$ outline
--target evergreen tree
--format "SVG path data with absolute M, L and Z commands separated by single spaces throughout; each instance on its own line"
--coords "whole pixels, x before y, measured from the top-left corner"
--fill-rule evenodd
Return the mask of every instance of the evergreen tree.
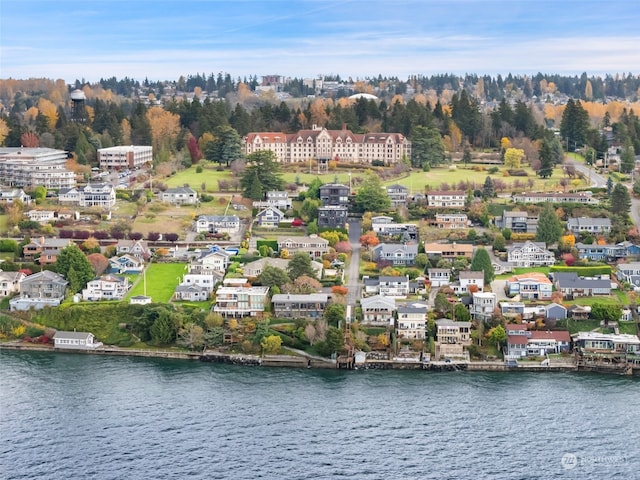
M 257 279 L 261 286 L 266 286 L 271 287 L 278 286 L 282 286 L 292 281 L 285 271 L 279 268 L 270 265 L 266 265 L 260 274 Z
M 355 203 L 355 209 L 359 212 L 371 211 L 372 212 L 381 212 L 390 208 L 391 204 L 390 199 L 382 185 L 379 177 L 375 175 L 369 175 L 356 194 Z
M 245 197 L 257 200 L 261 199 L 267 191 L 280 190 L 284 189 L 284 183 L 281 177 L 280 170 L 280 166 L 277 162 L 275 153 L 269 150 L 262 150 L 250 154 L 247 158 L 247 167 L 241 175 L 240 183 Z M 260 195 L 258 195 L 258 185 L 260 188 Z
M 303 275 L 306 275 L 313 278 L 316 278 L 316 273 L 312 265 L 311 261 L 311 257 L 305 252 L 297 252 L 290 261 L 287 269 L 287 273 L 290 279 L 294 280 Z
M 552 148 L 551 143 L 547 138 L 544 138 L 540 144 L 539 153 L 540 167 L 537 173 L 540 177 L 545 178 L 550 177 L 553 173 L 554 160 L 554 156 Z
M 74 243 L 62 249 L 57 257 L 56 266 L 57 272 L 65 277 L 69 283 L 69 289 L 73 295 L 86 287 L 87 283 L 94 278 L 94 272 L 92 267 L 86 256 Z
M 470 270 L 473 271 L 480 271 L 484 272 L 484 280 L 486 286 L 494 279 L 495 275 L 494 269 L 491 260 L 489 253 L 482 247 L 478 247 L 475 252 L 472 259 Z
M 567 103 L 561 120 L 560 131 L 562 138 L 567 144 L 568 151 L 575 151 L 576 147 L 581 147 L 586 143 L 589 126 L 589 119 L 588 112 L 582 106 L 579 100 L 574 102 L 570 97 Z
M 411 162 L 412 166 L 422 168 L 427 164 L 431 166 L 436 166 L 445 162 L 445 152 L 444 145 L 440 133 L 436 128 L 420 126 L 416 126 L 413 130 L 411 137 L 412 145 Z
M 607 194 L 610 195 L 612 194 L 614 186 L 612 177 L 608 177 L 606 185 L 607 190 Z
M 483 188 L 483 196 L 485 199 L 492 198 L 495 196 L 495 190 L 493 180 L 489 177 L 491 176 L 487 176 L 484 183 Z
M 551 204 L 547 203 L 540 214 L 536 234 L 536 241 L 543 242 L 548 245 L 558 242 L 564 230 L 561 222 Z
M 631 199 L 627 187 L 621 183 L 617 183 L 613 189 L 611 196 L 611 207 L 610 211 L 615 214 L 624 215 L 628 215 L 631 207 Z
M 635 154 L 633 146 L 630 141 L 627 141 L 625 145 L 621 154 L 621 164 L 620 168 L 622 173 L 630 173 L 634 169 L 635 163 Z

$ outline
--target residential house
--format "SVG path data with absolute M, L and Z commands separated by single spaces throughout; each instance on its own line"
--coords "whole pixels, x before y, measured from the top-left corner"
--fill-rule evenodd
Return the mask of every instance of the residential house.
M 313 293 L 311 294 L 277 294 L 273 295 L 272 300 L 274 316 L 278 318 L 310 318 L 314 319 L 322 317 L 329 302 L 329 298 L 328 294 L 322 293 Z
M 617 265 L 617 270 L 616 275 L 619 281 L 628 283 L 632 285 L 636 290 L 640 289 L 640 262 L 630 262 L 628 263 L 621 263 Z
M 396 309 L 395 301 L 388 297 L 381 295 L 377 295 L 369 297 L 363 297 L 360 302 L 362 313 L 362 319 L 361 324 L 369 326 L 388 327 L 394 325 L 394 313 Z
M 319 228 L 345 228 L 348 218 L 348 207 L 345 205 L 327 205 L 318 207 L 318 216 L 317 223 Z
M 539 218 L 538 214 L 533 214 L 525 211 L 515 210 L 513 211 L 504 211 L 502 215 L 495 218 L 495 223 L 498 228 L 503 229 L 509 229 L 515 233 L 524 233 L 535 234 L 537 230 L 537 226 Z
M 319 188 L 319 194 L 322 205 L 327 206 L 331 205 L 338 206 L 346 206 L 349 202 L 349 187 L 345 185 L 333 183 L 321 185 Z
M 415 258 L 418 252 L 418 245 L 414 243 L 406 244 L 390 244 L 382 243 L 372 248 L 372 259 L 375 261 L 387 261 L 396 266 L 413 266 L 415 263 Z
M 198 194 L 194 189 L 184 186 L 186 187 L 180 187 L 170 188 L 160 193 L 160 201 L 166 203 L 177 205 L 196 205 L 198 201 Z
M 591 306 L 576 305 L 572 305 L 567 308 L 567 318 L 574 320 L 588 320 L 590 316 L 591 310 Z
M 10 272 L 0 271 L 0 297 L 7 297 L 17 293 L 19 293 L 20 284 L 24 278 L 26 278 L 25 274 L 21 272 Z
M 33 148 L 27 147 L 0 147 L 0 177 L 4 184 L 14 187 L 30 187 L 43 186 L 48 189 L 60 189 L 74 186 L 76 182 L 76 173 L 67 168 L 68 156 L 66 151 L 48 148 L 37 147 Z
M 64 298 L 68 282 L 63 276 L 54 272 L 46 270 L 30 275 L 23 279 L 20 283 L 20 296 L 10 299 L 10 311 L 24 311 L 32 308 L 37 310 L 49 306 L 59 306 Z
M 407 200 L 409 192 L 408 188 L 402 185 L 398 184 L 394 184 L 386 187 L 387 194 L 391 201 L 391 206 L 394 208 L 407 205 Z
M 145 264 L 143 260 L 132 255 L 124 254 L 119 256 L 115 256 L 109 259 L 109 267 L 107 271 L 108 273 L 125 274 L 140 274 L 144 269 Z
M 274 207 L 280 210 L 287 210 L 292 208 L 292 202 L 288 195 L 287 191 L 268 191 L 265 196 L 265 200 L 259 201 L 254 201 L 252 205 L 256 208 L 263 208 Z
M 495 310 L 498 305 L 496 292 L 476 292 L 472 294 L 472 302 L 470 312 L 473 318 L 485 321 L 489 319 L 493 316 Z
M 440 257 L 444 259 L 453 260 L 459 257 L 463 257 L 471 259 L 473 255 L 473 245 L 469 244 L 462 244 L 454 242 L 449 244 L 437 243 L 424 243 L 425 252 L 429 258 Z
M 458 281 L 452 283 L 451 287 L 456 295 L 461 295 L 474 292 L 475 291 L 480 292 L 484 291 L 484 272 L 478 271 L 463 270 L 458 273 L 459 278 Z
M 201 285 L 195 284 L 190 284 L 182 283 L 175 288 L 174 295 L 174 299 L 178 301 L 184 301 L 201 302 L 209 300 L 211 292 L 207 287 Z
M 599 261 L 614 262 L 620 259 L 625 259 L 627 255 L 627 249 L 624 245 L 618 244 L 585 244 L 580 242 L 575 244 L 575 247 L 578 251 L 578 255 L 580 259 L 583 259 L 595 261 Z
M 224 233 L 233 234 L 239 232 L 240 228 L 240 218 L 236 215 L 200 215 L 197 219 L 195 227 L 197 233 Z
M 520 358 L 530 356 L 544 356 L 550 354 L 555 354 L 570 351 L 571 339 L 568 331 L 534 331 L 526 330 L 523 332 L 518 332 L 518 335 L 508 330 L 507 345 L 507 358 Z
M 570 299 L 578 297 L 582 297 L 600 295 L 610 295 L 611 291 L 611 281 L 608 279 L 579 277 L 576 272 L 554 272 L 554 283 L 557 289 L 562 293 L 564 298 Z
M 380 237 L 392 236 L 399 235 L 404 241 L 418 240 L 418 226 L 415 224 L 407 224 L 395 223 L 391 217 L 383 216 L 372 217 L 372 230 Z
M 466 198 L 466 192 L 462 191 L 431 191 L 427 193 L 427 203 L 429 207 L 456 208 L 462 208 L 465 206 Z
M 88 282 L 86 287 L 82 292 L 82 298 L 86 301 L 113 300 L 119 300 L 123 299 L 130 287 L 129 279 L 125 277 L 119 277 L 109 274 L 107 274 Z
M 281 221 L 285 218 L 285 214 L 278 207 L 270 206 L 257 213 L 254 221 L 259 227 L 266 228 L 277 228 Z
M 242 270 L 245 277 L 250 278 L 256 278 L 261 274 L 265 266 L 271 266 L 286 271 L 289 265 L 290 259 L 285 259 L 268 257 L 264 257 L 244 265 Z M 324 268 L 322 263 L 312 260 L 311 263 L 317 278 L 322 278 L 323 268 Z
M 38 262 L 42 265 L 54 264 L 57 260 L 57 256 L 63 248 L 67 247 L 73 243 L 70 239 L 63 239 L 39 237 L 41 238 L 34 238 L 27 244 L 23 248 L 23 256 L 26 261 Z
M 106 209 L 110 209 L 115 205 L 116 199 L 116 194 L 113 185 L 106 183 L 95 183 L 79 187 L 63 188 L 58 191 L 58 199 L 59 203 L 73 205 L 81 207 L 100 207 Z
M 574 234 L 581 234 L 585 233 L 592 234 L 608 234 L 611 230 L 611 220 L 608 218 L 594 218 L 580 217 L 578 218 L 568 218 L 567 223 L 567 229 Z
M 138 295 L 130 297 L 130 304 L 143 305 L 150 304 L 152 303 L 152 299 L 150 296 L 142 295 Z
M 553 302 L 545 306 L 545 318 L 553 320 L 563 319 L 567 319 L 567 308 L 557 303 Z
M 396 325 L 397 337 L 400 339 L 409 339 L 420 340 L 426 338 L 426 329 L 427 307 L 426 305 L 401 305 L 397 307 L 397 320 Z
M 179 285 L 190 286 L 194 285 L 205 289 L 209 297 L 214 290 L 216 285 L 222 282 L 224 274 L 222 272 L 210 270 L 210 271 L 195 273 L 190 272 L 184 275 L 183 275 L 181 284 Z
M 468 227 L 468 219 L 467 214 L 457 213 L 455 214 L 436 214 L 434 224 L 435 227 L 439 229 L 464 229 Z
M 31 221 L 37 222 L 43 224 L 55 220 L 55 211 L 49 210 L 29 210 L 24 215 Z
M 640 355 L 640 339 L 637 335 L 625 334 L 605 334 L 597 332 L 589 331 L 587 332 L 582 332 L 572 335 L 573 342 L 575 347 L 587 352 L 604 353 L 633 354 Z
M 224 250 L 217 248 L 201 252 L 200 256 L 189 262 L 188 269 L 189 273 L 198 274 L 213 274 L 213 272 L 225 272 L 230 262 L 230 253 Z
M 138 240 L 120 239 L 116 244 L 116 253 L 118 256 L 127 254 L 141 260 L 148 260 L 153 255 L 146 240 Z
M 269 305 L 268 300 L 269 287 L 263 286 L 241 287 L 227 287 L 223 286 L 218 288 L 216 292 L 216 301 L 213 310 L 225 317 L 261 316 L 265 309 Z
M 6 187 L 0 186 L 0 205 L 9 205 L 13 204 L 18 199 L 23 205 L 27 205 L 31 203 L 32 199 L 30 196 L 25 193 L 23 189 L 19 188 Z
M 97 342 L 93 334 L 88 332 L 64 331 L 56 331 L 53 337 L 54 344 L 54 348 L 59 349 L 82 350 L 92 350 L 100 347 L 104 344 L 101 342 Z
M 517 267 L 530 267 L 549 266 L 555 264 L 555 258 L 552 252 L 546 249 L 546 246 L 544 242 L 537 242 L 527 241 L 523 243 L 515 243 L 508 247 L 507 248 L 507 261 Z
M 443 318 L 435 321 L 437 329 L 436 332 L 435 355 L 436 360 L 456 358 L 464 358 L 468 359 L 468 353 L 465 349 L 471 345 L 471 322 L 459 322 Z
M 501 313 L 504 317 L 511 318 L 515 318 L 519 316 L 522 320 L 525 310 L 525 304 L 522 302 L 504 301 L 499 302 Z
M 513 201 L 517 203 L 533 204 L 542 203 L 576 203 L 590 205 L 595 205 L 599 204 L 599 200 L 593 196 L 593 192 L 587 191 L 588 192 L 572 193 L 537 193 L 529 192 L 513 195 Z
M 522 300 L 547 300 L 551 298 L 553 287 L 552 283 L 547 276 L 539 272 L 531 272 L 523 274 L 514 275 L 506 280 L 505 287 L 505 293 L 509 296 L 519 295 Z
M 329 241 L 315 235 L 309 235 L 311 236 L 282 237 L 278 239 L 278 250 L 287 249 L 291 257 L 298 252 L 304 252 L 309 254 L 314 259 L 319 259 L 329 251 Z
M 427 268 L 428 278 L 430 283 L 432 287 L 438 287 L 445 286 L 450 284 L 450 280 L 452 273 L 450 269 L 434 268 Z
M 405 276 L 382 276 L 375 278 L 366 277 L 363 277 L 364 291 L 364 295 L 382 295 L 394 298 L 405 298 L 409 293 L 409 279 Z

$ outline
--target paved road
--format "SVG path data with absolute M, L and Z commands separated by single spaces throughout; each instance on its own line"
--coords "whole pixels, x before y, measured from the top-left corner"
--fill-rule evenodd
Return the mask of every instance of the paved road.
M 577 171 L 585 175 L 586 179 L 590 179 L 592 187 L 602 188 L 606 187 L 607 179 L 603 176 L 595 172 L 595 170 L 587 165 L 581 163 L 571 159 L 568 159 L 563 163 L 574 166 Z
M 353 219 L 348 221 L 349 233 L 349 239 L 351 246 L 351 257 L 346 270 L 346 285 L 348 289 L 347 298 L 347 304 L 352 306 L 352 308 L 355 312 L 356 301 L 361 298 L 362 290 L 362 286 L 359 279 L 359 268 L 361 247 L 359 240 L 362 230 L 361 225 L 361 221 L 357 219 Z

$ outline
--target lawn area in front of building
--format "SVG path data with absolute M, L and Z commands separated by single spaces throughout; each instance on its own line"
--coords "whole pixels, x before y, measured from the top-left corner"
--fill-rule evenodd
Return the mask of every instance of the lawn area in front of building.
M 203 171 L 199 173 L 195 172 L 197 167 L 193 166 L 178 172 L 169 178 L 165 179 L 157 179 L 161 182 L 170 187 L 180 187 L 187 185 L 201 194 L 203 191 L 210 192 L 219 192 L 218 180 L 231 180 L 235 178 L 230 170 L 226 168 L 222 171 L 216 170 L 217 166 L 203 164 Z M 202 189 L 204 183 L 205 189 Z
M 0 216 L 0 234 L 6 234 L 8 231 L 8 216 L 3 214 L 1 215 Z
M 166 303 L 170 301 L 173 295 L 175 288 L 180 282 L 183 276 L 186 272 L 186 264 L 182 263 L 152 263 L 147 267 L 146 276 L 146 295 L 152 298 L 153 303 Z M 144 282 L 144 275 L 140 275 L 138 282 L 129 292 L 126 298 L 128 300 L 131 296 L 145 295 Z

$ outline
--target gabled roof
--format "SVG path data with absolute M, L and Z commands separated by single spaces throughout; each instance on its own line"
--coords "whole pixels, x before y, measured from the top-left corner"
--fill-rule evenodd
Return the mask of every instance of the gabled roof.
M 417 253 L 418 249 L 418 244 L 390 244 L 382 243 L 373 248 L 381 253 L 389 254 L 390 253 L 394 253 L 400 251 L 404 253 Z
M 532 330 L 530 333 L 530 338 L 533 340 L 545 340 L 552 339 L 556 341 L 567 342 L 571 341 L 570 335 L 568 331 L 561 331 L 557 330 L 549 331 L 540 331 Z
M 571 288 L 575 289 L 590 288 L 595 288 L 602 289 L 611 288 L 611 281 L 604 279 L 590 279 L 578 276 L 576 272 L 556 272 L 554 275 L 554 279 L 560 288 Z
M 56 331 L 52 339 L 60 339 L 81 340 L 85 340 L 89 338 L 92 334 L 88 332 L 64 331 Z
M 365 297 L 360 300 L 362 309 L 365 310 L 377 307 L 383 307 L 391 310 L 395 310 L 396 306 L 394 300 L 388 297 L 380 295 L 376 295 L 369 297 Z
M 274 206 L 268 206 L 255 215 L 257 216 L 255 217 L 260 217 L 264 215 L 270 211 L 276 214 L 278 217 L 282 218 L 286 215 L 281 210 Z
M 65 285 L 69 282 L 61 275 L 57 273 L 47 270 L 43 270 L 43 271 L 32 274 L 23 279 L 23 283 L 28 283 L 37 281 L 41 281 L 52 282 Z

